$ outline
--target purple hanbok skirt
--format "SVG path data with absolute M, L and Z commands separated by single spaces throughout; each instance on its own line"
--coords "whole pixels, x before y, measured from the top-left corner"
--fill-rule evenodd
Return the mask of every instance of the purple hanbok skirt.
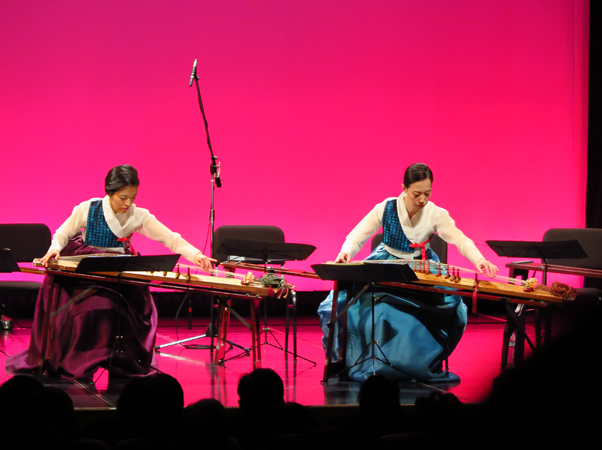
M 152 368 L 157 322 L 157 312 L 148 288 L 123 284 L 89 281 L 66 276 L 54 276 L 55 287 L 60 288 L 57 314 L 51 318 L 44 370 L 50 375 L 79 379 L 90 379 L 100 367 L 108 369 L 110 375 L 123 376 L 143 376 L 155 372 Z M 29 372 L 38 370 L 43 346 L 43 327 L 52 276 L 46 276 L 37 299 L 29 349 L 8 358 L 5 362 L 7 370 L 15 372 Z M 74 238 L 60 254 L 67 256 L 95 253 L 99 250 L 85 246 L 80 239 Z M 94 285 L 95 289 L 74 302 L 72 301 Z

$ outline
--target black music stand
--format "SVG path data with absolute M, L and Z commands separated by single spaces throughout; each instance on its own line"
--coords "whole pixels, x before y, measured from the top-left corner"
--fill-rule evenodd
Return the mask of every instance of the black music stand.
M 541 258 L 543 266 L 542 277 L 543 284 L 547 284 L 547 273 L 548 259 L 553 258 L 574 259 L 583 258 L 587 258 L 588 256 L 580 245 L 578 240 L 556 241 L 495 241 L 490 240 L 485 241 L 498 256 L 502 256 L 516 258 Z
M 228 261 L 242 261 L 255 264 L 271 264 L 282 265 L 287 261 L 300 261 L 306 259 L 315 251 L 316 247 L 308 244 L 302 244 L 278 242 L 268 242 L 253 240 L 249 240 L 226 236 L 220 244 L 216 252 L 218 254 L 228 254 Z
M 4 273 L 19 272 L 20 269 L 10 249 L 6 248 L 0 250 L 0 273 Z
M 353 304 L 357 302 L 362 295 L 379 282 L 404 282 L 419 281 L 410 265 L 403 265 L 379 261 L 371 264 L 369 260 L 359 264 L 319 264 L 310 266 L 321 279 L 339 282 L 356 282 L 365 283 L 364 287 L 349 301 L 343 310 L 327 323 L 329 334 L 334 332 L 334 326 Z M 363 363 L 369 360 L 373 361 L 373 372 L 375 361 L 379 361 L 419 381 L 424 382 L 421 378 L 407 371 L 392 365 L 375 339 L 375 293 L 372 289 L 371 303 L 372 325 L 371 340 L 355 362 L 333 375 L 337 375 Z M 362 359 L 363 355 L 370 349 L 372 354 Z M 379 351 L 383 358 L 376 356 L 375 348 Z M 330 347 L 327 351 L 327 358 L 331 358 Z M 337 306 L 333 301 L 333 312 Z M 346 351 L 345 348 L 338 351 Z M 329 346 L 331 340 L 329 335 Z
M 318 264 L 310 266 L 322 280 L 350 282 L 365 282 L 369 283 L 386 282 L 398 282 L 419 281 L 413 270 L 408 264 L 404 264 L 386 263 L 386 261 L 376 261 L 372 264 L 371 261 L 364 261 L 358 264 L 352 263 L 342 264 Z
M 266 264 L 282 265 L 287 261 L 297 261 L 304 260 L 308 257 L 315 251 L 316 247 L 312 245 L 280 242 L 273 242 L 253 240 L 237 238 L 229 236 L 225 236 L 216 251 L 217 254 L 227 254 L 229 261 L 243 261 L 250 264 L 263 264 L 265 273 L 271 273 Z M 264 341 L 262 345 L 268 345 L 278 349 L 287 354 L 292 353 L 282 345 L 267 325 L 267 305 L 264 305 L 264 326 L 261 330 L 257 330 L 258 333 L 264 332 Z M 291 295 L 294 309 L 294 324 L 295 348 L 292 354 L 295 359 L 298 357 L 314 364 L 317 362 L 308 359 L 297 354 L 296 349 L 296 292 L 293 290 Z M 277 345 L 268 342 L 268 332 L 276 342 Z
M 170 254 L 166 255 L 134 256 L 129 255 L 105 256 L 89 256 L 81 259 L 75 271 L 77 273 L 112 272 L 139 271 L 156 271 L 171 272 L 180 257 L 180 254 Z

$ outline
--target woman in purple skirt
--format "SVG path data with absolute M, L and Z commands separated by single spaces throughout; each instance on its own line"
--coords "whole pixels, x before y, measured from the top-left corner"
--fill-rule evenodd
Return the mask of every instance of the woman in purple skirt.
M 148 288 L 112 283 L 93 282 L 69 277 L 54 276 L 55 287 L 60 288 L 58 310 L 52 318 L 55 324 L 52 339 L 48 344 L 44 369 L 51 375 L 77 379 L 90 379 L 99 367 L 107 368 L 112 376 L 142 376 L 153 372 L 152 365 L 157 322 L 157 312 Z M 49 261 L 60 257 L 96 253 L 135 253 L 131 244 L 131 237 L 135 231 L 160 242 L 173 252 L 180 254 L 206 271 L 211 272 L 213 260 L 205 256 L 177 233 L 172 232 L 145 209 L 137 207 L 134 203 L 140 183 L 136 169 L 129 165 L 120 165 L 111 169 L 105 179 L 105 197 L 88 200 L 75 207 L 71 215 L 55 233 L 50 248 L 41 261 L 46 267 Z M 43 329 L 46 301 L 49 295 L 50 277 L 46 276 L 37 301 L 29 349 L 6 359 L 6 369 L 16 372 L 38 370 L 43 344 Z

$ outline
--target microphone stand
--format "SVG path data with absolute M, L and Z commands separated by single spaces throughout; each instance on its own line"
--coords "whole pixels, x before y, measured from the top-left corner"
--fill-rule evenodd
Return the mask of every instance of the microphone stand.
M 191 88 L 193 81 L 196 87 L 199 107 L 202 115 L 205 129 L 207 144 L 210 152 L 211 160 L 210 166 L 211 182 L 210 226 L 209 247 L 213 255 L 213 246 L 215 227 L 215 188 L 222 188 L 220 173 L 221 173 L 221 163 L 218 162 L 218 158 L 214 155 L 210 139 L 207 120 L 204 109 L 198 80 L 197 69 L 197 59 L 195 59 L 192 70 L 189 85 Z M 216 334 L 214 328 L 214 302 L 212 302 L 212 306 L 210 310 L 210 322 L 207 327 L 205 334 L 173 342 L 155 347 L 157 350 L 161 348 L 207 337 L 211 338 L 210 345 L 187 346 L 188 348 L 205 349 L 209 348 L 211 357 L 215 347 L 214 340 Z M 227 341 L 231 346 L 235 346 L 241 349 L 248 355 L 251 350 L 233 342 Z
M 219 163 L 217 157 L 214 155 L 209 135 L 208 124 L 205 113 L 198 81 L 199 80 L 196 69 L 197 61 L 195 58 L 191 75 L 191 84 L 193 80 L 197 91 L 198 101 L 204 124 L 206 135 L 207 145 L 209 149 L 211 158 L 210 170 L 211 178 L 211 195 L 210 218 L 210 249 L 213 249 L 214 230 L 215 212 L 214 195 L 216 187 L 221 188 L 222 187 L 220 174 L 221 170 L 221 163 Z

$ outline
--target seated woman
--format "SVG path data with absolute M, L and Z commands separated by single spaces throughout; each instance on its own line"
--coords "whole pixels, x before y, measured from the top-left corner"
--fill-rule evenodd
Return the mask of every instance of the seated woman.
M 45 368 L 50 375 L 79 379 L 89 379 L 100 366 L 107 368 L 112 375 L 125 376 L 139 376 L 151 373 L 157 322 L 157 312 L 148 288 L 114 283 L 93 282 L 69 277 L 54 276 L 54 285 L 60 289 L 59 304 L 50 341 L 47 346 Z M 174 253 L 180 254 L 208 272 L 212 270 L 212 260 L 157 220 L 148 210 L 137 207 L 134 203 L 140 183 L 136 169 L 129 165 L 121 165 L 110 169 L 105 180 L 105 197 L 88 200 L 75 207 L 71 215 L 55 233 L 50 248 L 41 261 L 47 267 L 50 260 L 61 257 L 97 253 L 134 253 L 131 244 L 132 233 L 137 232 L 161 243 Z M 39 366 L 43 344 L 43 325 L 51 277 L 46 276 L 37 301 L 29 349 L 8 358 L 5 363 L 7 369 L 16 372 L 36 370 Z
M 370 343 L 372 339 L 372 318 L 371 301 L 373 293 L 366 293 L 348 309 L 346 358 L 348 369 L 347 374 L 352 380 L 363 381 L 375 372 L 401 380 L 444 381 L 457 380 L 457 376 L 442 371 L 442 363 L 452 352 L 462 336 L 466 323 L 466 307 L 459 296 L 431 294 L 408 290 L 380 289 L 375 295 L 375 340 L 378 344 L 373 355 Z M 432 189 L 433 174 L 425 164 L 413 164 L 405 170 L 401 196 L 389 198 L 375 206 L 349 234 L 335 262 L 346 264 L 379 229 L 383 227 L 383 241 L 366 260 L 416 259 L 425 258 L 439 262 L 437 255 L 429 248 L 428 241 L 435 232 L 448 243 L 456 246 L 462 255 L 472 262 L 480 273 L 484 271 L 493 278 L 498 269 L 483 257 L 472 241 L 456 227 L 448 212 L 429 201 Z M 326 323 L 331 319 L 332 293 L 318 308 L 324 336 L 323 342 L 326 349 L 328 330 Z M 343 311 L 346 292 L 340 292 L 337 304 L 337 312 Z M 335 353 L 326 357 L 337 359 L 339 336 L 335 336 Z

